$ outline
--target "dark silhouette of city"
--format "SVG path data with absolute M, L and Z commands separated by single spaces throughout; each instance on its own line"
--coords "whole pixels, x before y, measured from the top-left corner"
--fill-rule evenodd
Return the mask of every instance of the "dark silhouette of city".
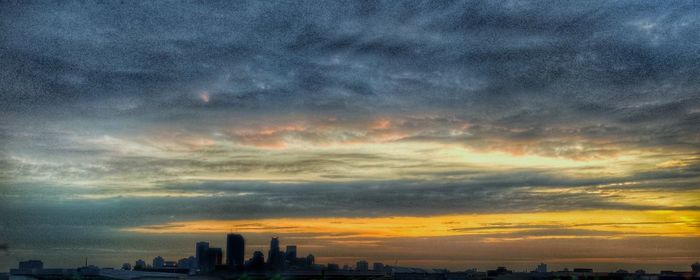
M 197 242 L 194 247 L 194 256 L 185 257 L 175 261 L 166 260 L 158 255 L 149 263 L 141 258 L 133 263 L 124 263 L 120 269 L 102 268 L 89 264 L 86 258 L 84 266 L 74 269 L 45 269 L 42 260 L 19 261 L 18 268 L 10 271 L 9 278 L 24 279 L 71 279 L 75 278 L 90 279 L 124 279 L 175 278 L 180 279 L 185 277 L 223 279 L 381 279 L 408 280 L 527 280 L 531 279 L 544 280 L 679 280 L 700 279 L 700 263 L 691 264 L 691 271 L 684 272 L 670 271 L 661 271 L 657 273 L 648 273 L 642 269 L 632 272 L 621 270 L 610 272 L 596 272 L 589 268 L 576 268 L 559 271 L 550 271 L 545 263 L 541 263 L 529 272 L 515 272 L 502 265 L 493 270 L 481 271 L 470 269 L 462 271 L 452 271 L 445 269 L 427 269 L 386 265 L 380 262 L 373 262 L 371 268 L 367 260 L 357 260 L 355 267 L 333 263 L 317 264 L 313 253 L 299 258 L 297 245 L 287 245 L 285 251 L 281 250 L 280 239 L 276 237 L 271 238 L 266 258 L 262 251 L 254 251 L 251 257 L 245 260 L 245 238 L 242 234 L 228 233 L 226 237 L 225 263 L 223 248 L 211 247 L 208 241 Z

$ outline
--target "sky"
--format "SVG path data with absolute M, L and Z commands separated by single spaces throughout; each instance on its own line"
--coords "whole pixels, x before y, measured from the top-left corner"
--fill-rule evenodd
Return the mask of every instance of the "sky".
M 75 267 L 87 260 L 96 265 L 117 267 L 140 258 L 149 261 L 158 254 L 172 261 L 194 254 L 194 242 L 204 240 L 225 248 L 225 232 L 241 232 L 247 240 L 246 258 L 256 250 L 267 251 L 270 238 L 279 235 L 282 245 L 297 244 L 301 255 L 314 254 L 318 263 L 354 264 L 358 259 L 402 266 L 492 269 L 500 264 L 522 272 L 543 261 L 553 269 L 588 267 L 598 270 L 690 270 L 689 265 L 700 259 L 700 18 L 700 3 L 692 1 L 223 1 L 0 2 L 0 242 L 9 244 L 9 252 L 0 252 L 0 271 L 16 266 L 18 260 L 43 259 L 47 267 Z

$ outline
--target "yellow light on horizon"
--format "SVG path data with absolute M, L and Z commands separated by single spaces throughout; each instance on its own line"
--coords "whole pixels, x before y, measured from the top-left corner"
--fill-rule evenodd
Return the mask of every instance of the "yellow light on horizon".
M 497 240 L 501 234 L 521 233 L 520 237 L 500 236 L 505 240 L 512 238 L 622 238 L 629 236 L 660 236 L 675 237 L 700 236 L 700 211 L 674 211 L 582 210 L 580 211 L 483 214 L 468 214 L 419 217 L 407 216 L 364 218 L 294 218 L 231 220 L 204 220 L 177 222 L 155 225 L 125 228 L 124 231 L 148 234 L 224 233 L 235 227 L 240 232 L 287 234 L 309 234 L 317 238 L 351 238 L 356 237 L 379 238 L 412 237 L 469 236 L 482 236 L 490 242 Z M 580 236 L 564 231 L 561 235 L 556 233 L 532 236 L 527 235 L 534 230 L 553 230 L 584 231 Z

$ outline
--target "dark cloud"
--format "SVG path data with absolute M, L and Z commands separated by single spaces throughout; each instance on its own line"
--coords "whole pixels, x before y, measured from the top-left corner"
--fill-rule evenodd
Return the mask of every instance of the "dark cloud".
M 428 2 L 397 5 L 389 2 L 374 3 L 371 14 L 363 3 L 239 4 L 228 6 L 187 4 L 187 9 L 146 4 L 135 5 L 112 3 L 97 5 L 58 2 L 51 8 L 57 13 L 47 13 L 43 6 L 8 4 L 3 22 L 4 47 L 3 56 L 10 64 L 5 68 L 6 86 L 41 82 L 35 96 L 26 102 L 48 101 L 62 96 L 67 104 L 96 97 L 96 102 L 108 102 L 110 96 L 132 96 L 150 106 L 165 102 L 174 95 L 185 95 L 197 86 L 207 87 L 219 80 L 223 91 L 240 93 L 252 88 L 259 98 L 281 90 L 293 94 L 264 101 L 264 107 L 294 100 L 305 102 L 317 97 L 333 99 L 324 90 L 347 90 L 355 98 L 368 95 L 402 96 L 416 102 L 436 99 L 448 102 L 459 94 L 460 105 L 499 99 L 503 95 L 517 98 L 524 94 L 533 98 L 531 88 L 546 94 L 581 97 L 578 85 L 586 87 L 588 101 L 612 87 L 625 91 L 641 90 L 640 84 L 661 84 L 692 76 L 696 71 L 697 57 L 690 36 L 699 26 L 691 11 L 696 8 L 691 2 L 661 5 L 568 3 L 566 9 L 536 2 L 502 5 L 472 2 L 437 5 Z M 469 90 L 456 84 L 430 82 L 441 75 L 467 83 L 472 78 L 481 90 Z M 401 75 L 423 77 L 408 87 L 397 84 Z M 10 91 L 11 98 L 28 95 L 20 87 Z M 371 100 L 342 100 L 369 105 Z M 28 24 L 34 17 L 42 20 Z
M 554 6 L 539 2 L 497 4 L 484 2 L 425 3 L 250 3 L 230 4 L 183 4 L 186 8 L 165 5 L 106 3 L 95 5 L 80 3 L 55 3 L 49 6 L 4 3 L 2 26 L 2 103 L 10 124 L 31 125 L 51 119 L 108 119 L 119 126 L 147 129 L 146 125 L 163 125 L 178 120 L 178 126 L 220 128 L 221 123 L 209 120 L 236 118 L 243 122 L 259 117 L 260 110 L 272 115 L 348 116 L 351 121 L 361 116 L 426 112 L 447 117 L 452 116 L 473 124 L 468 138 L 432 130 L 422 131 L 410 139 L 437 139 L 480 147 L 482 142 L 525 141 L 533 153 L 579 158 L 615 154 L 614 150 L 589 147 L 604 141 L 644 147 L 698 148 L 697 117 L 700 104 L 695 94 L 698 72 L 697 42 L 692 39 L 700 26 L 693 12 L 698 8 L 691 2 L 667 4 L 613 3 L 564 3 Z M 546 147 L 580 138 L 587 151 L 548 151 Z M 98 132 L 107 130 L 103 120 L 87 125 Z M 206 105 L 198 97 L 202 91 L 209 95 Z

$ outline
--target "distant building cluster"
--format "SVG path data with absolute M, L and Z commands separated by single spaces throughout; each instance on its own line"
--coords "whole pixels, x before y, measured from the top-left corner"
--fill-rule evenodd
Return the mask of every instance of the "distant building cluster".
M 149 279 L 162 278 L 181 279 L 191 277 L 214 277 L 222 279 L 268 279 L 280 277 L 284 279 L 341 279 L 368 280 L 372 279 L 393 280 L 700 280 L 700 263 L 691 264 L 691 272 L 662 271 L 657 274 L 649 274 L 642 270 L 631 272 L 620 270 L 613 272 L 595 272 L 589 268 L 577 268 L 549 272 L 547 264 L 541 263 L 530 272 L 514 272 L 504 267 L 480 272 L 475 269 L 453 272 L 446 269 L 426 269 L 409 267 L 389 266 L 379 262 L 370 263 L 365 260 L 358 260 L 353 267 L 331 263 L 325 265 L 316 264 L 314 255 L 299 256 L 297 245 L 287 245 L 285 251 L 281 250 L 279 238 L 272 238 L 267 255 L 260 251 L 254 251 L 251 257 L 246 260 L 245 251 L 245 240 L 242 235 L 230 233 L 226 237 L 226 252 L 221 248 L 211 247 L 209 243 L 203 241 L 195 243 L 195 256 L 191 256 L 174 261 L 167 260 L 157 255 L 150 264 L 139 258 L 133 266 L 129 263 L 122 264 L 121 269 L 101 268 L 88 264 L 86 259 L 85 266 L 75 269 L 47 269 L 41 260 L 20 261 L 17 269 L 12 269 L 9 274 L 9 279 Z
M 220 271 L 243 271 L 262 272 L 266 271 L 279 272 L 291 270 L 318 270 L 326 268 L 315 264 L 315 257 L 310 254 L 306 256 L 298 256 L 297 245 L 287 245 L 285 251 L 281 250 L 279 238 L 272 238 L 267 255 L 260 251 L 255 251 L 250 258 L 245 259 L 245 240 L 242 235 L 230 233 L 226 237 L 226 250 L 210 246 L 210 242 L 202 241 L 195 243 L 194 256 L 182 258 L 177 261 L 169 261 L 160 256 L 156 256 L 150 263 L 142 259 L 136 260 L 133 265 L 129 263 L 124 263 L 121 268 L 125 270 L 172 273 L 205 274 Z

